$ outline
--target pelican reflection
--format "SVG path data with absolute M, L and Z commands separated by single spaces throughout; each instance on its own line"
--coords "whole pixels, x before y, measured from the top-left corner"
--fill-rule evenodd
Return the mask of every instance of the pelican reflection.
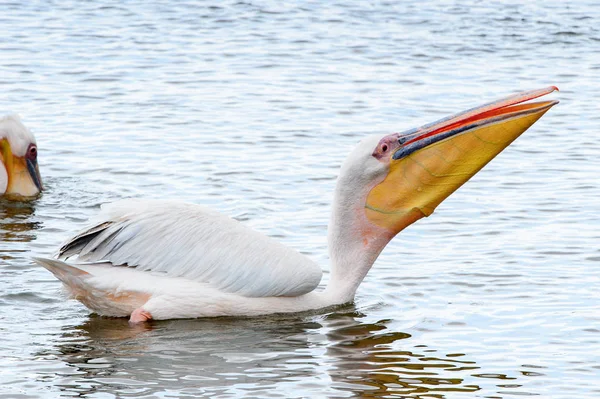
M 259 318 L 225 318 L 159 321 L 131 327 L 127 320 L 93 316 L 80 325 L 67 327 L 51 353 L 57 354 L 72 370 L 60 385 L 65 391 L 86 394 L 99 392 L 124 395 L 133 391 L 151 395 L 172 391 L 214 395 L 235 392 L 261 397 L 276 389 L 284 395 L 302 391 L 310 396 L 320 392 L 328 397 L 355 395 L 362 397 L 408 396 L 413 397 L 441 398 L 454 392 L 471 393 L 479 391 L 474 370 L 481 369 L 475 362 L 463 353 L 440 353 L 434 346 L 417 344 L 410 333 L 395 330 L 387 319 L 371 322 L 362 321 L 366 317 L 351 306 L 326 315 L 274 316 Z M 39 353 L 46 359 L 49 353 Z

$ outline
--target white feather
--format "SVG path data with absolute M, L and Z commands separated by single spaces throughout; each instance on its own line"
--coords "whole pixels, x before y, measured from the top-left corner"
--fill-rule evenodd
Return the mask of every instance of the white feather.
M 24 157 L 30 143 L 36 144 L 35 138 L 29 129 L 24 126 L 18 115 L 12 114 L 0 118 L 0 139 L 5 138 L 8 140 L 12 152 L 15 156 Z
M 297 296 L 312 291 L 320 282 L 322 273 L 318 265 L 299 253 L 263 235 L 226 216 L 197 205 L 170 201 L 126 200 L 103 206 L 100 222 L 65 243 L 59 255 L 64 259 L 76 253 L 79 262 L 95 262 L 106 261 L 116 265 L 125 265 L 143 271 L 166 276 L 182 278 L 205 284 L 219 291 L 251 297 L 280 296 Z

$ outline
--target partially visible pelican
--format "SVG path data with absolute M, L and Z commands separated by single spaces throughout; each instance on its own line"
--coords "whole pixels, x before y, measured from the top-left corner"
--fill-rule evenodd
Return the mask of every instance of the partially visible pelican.
M 92 310 L 103 315 L 129 317 L 132 323 L 155 319 L 188 318 L 219 316 L 247 316 L 313 310 L 351 302 L 359 285 L 387 243 L 399 232 L 422 217 L 430 215 L 439 204 L 485 165 L 559 101 L 524 102 L 554 92 L 555 86 L 517 94 L 407 132 L 364 138 L 342 165 L 336 186 L 328 235 L 331 268 L 330 283 L 324 290 L 314 291 L 323 276 L 320 267 L 305 256 L 225 216 L 197 205 L 167 201 L 126 200 L 103 206 L 99 221 L 62 244 L 55 260 L 39 258 L 34 259 L 62 281 L 71 295 Z M 74 256 L 77 262 L 68 264 L 62 261 Z
M 5 195 L 16 198 L 27 197 L 33 197 L 40 193 L 43 188 L 37 162 L 37 145 L 34 137 L 30 130 L 24 126 L 18 116 L 14 115 L 8 115 L 0 119 L 0 160 L 2 164 L 0 168 L 0 195 Z

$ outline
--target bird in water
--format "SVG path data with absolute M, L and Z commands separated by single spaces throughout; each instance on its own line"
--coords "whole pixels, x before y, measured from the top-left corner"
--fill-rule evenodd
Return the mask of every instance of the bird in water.
M 63 282 L 71 296 L 101 315 L 128 317 L 132 324 L 154 319 L 191 318 L 221 316 L 248 316 L 316 310 L 352 302 L 358 287 L 384 247 L 404 228 L 433 212 L 436 207 L 534 123 L 558 101 L 526 102 L 557 90 L 556 86 L 517 94 L 402 133 L 368 137 L 361 141 L 344 162 L 338 176 L 328 233 L 329 252 L 331 263 L 329 284 L 323 290 L 317 289 L 322 276 L 321 268 L 307 257 L 228 217 L 198 205 L 171 201 L 125 200 L 103 206 L 99 219 L 93 224 L 65 242 L 58 251 L 56 259 L 35 258 L 36 262 L 45 267 Z
M 10 199 L 26 199 L 29 197 L 34 197 L 42 191 L 43 187 L 37 161 L 38 153 L 36 141 L 30 130 L 25 127 L 18 116 L 14 115 L 9 115 L 4 117 L 0 118 L 0 159 L 1 163 L 0 172 L 0 195 Z

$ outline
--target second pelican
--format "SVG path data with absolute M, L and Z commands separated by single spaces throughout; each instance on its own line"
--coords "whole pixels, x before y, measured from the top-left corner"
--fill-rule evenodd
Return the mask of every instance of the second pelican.
M 38 154 L 36 141 L 30 130 L 25 127 L 17 115 L 8 115 L 0 119 L 0 195 L 5 195 L 13 199 L 27 199 L 37 196 L 43 189 L 42 182 L 38 166 L 37 159 Z

